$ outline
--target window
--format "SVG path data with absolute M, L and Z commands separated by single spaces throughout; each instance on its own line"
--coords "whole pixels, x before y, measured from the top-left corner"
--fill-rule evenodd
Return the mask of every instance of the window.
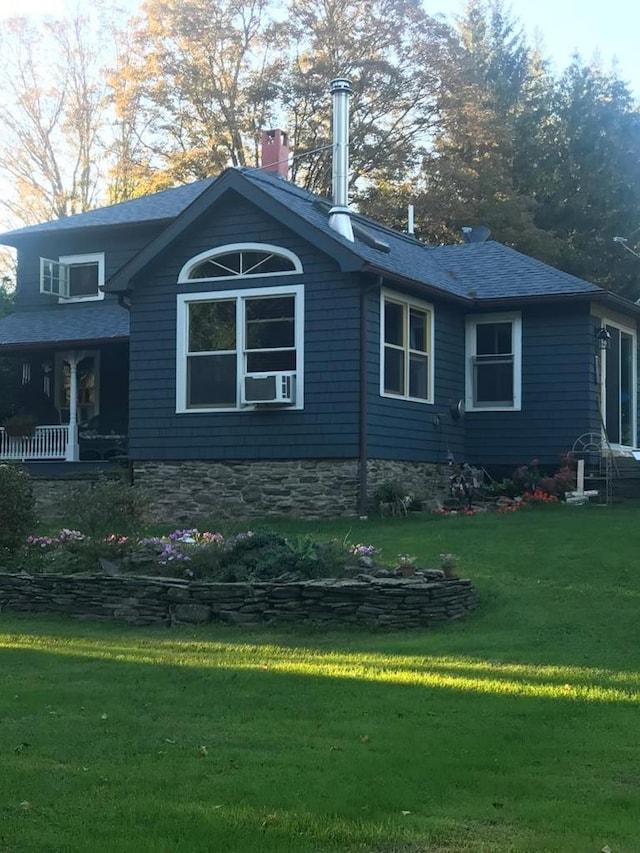
M 381 394 L 426 402 L 433 402 L 433 359 L 432 350 L 433 328 L 433 311 L 431 306 L 417 301 L 408 301 L 400 295 L 383 292 L 381 299 L 382 329 L 381 338 Z
M 203 253 L 189 260 L 180 271 L 179 282 L 242 277 L 252 277 L 295 274 L 303 271 L 301 263 L 297 256 L 285 249 L 267 244 L 253 243 L 227 245 Z
M 178 326 L 177 345 L 177 412 L 235 410 L 240 408 L 245 377 L 250 375 L 279 374 L 290 376 L 294 389 L 295 408 L 302 408 L 303 346 L 303 288 L 299 285 L 293 287 L 261 288 L 216 293 L 179 295 L 177 309 Z
M 64 301 L 74 301 L 97 300 L 104 298 L 104 293 L 99 287 L 104 284 L 104 254 L 99 253 L 85 255 L 63 256 L 57 261 L 45 258 L 40 258 L 40 292 L 55 296 Z
M 467 395 L 466 406 L 467 410 L 521 410 L 521 316 L 517 314 L 502 314 L 471 317 L 467 321 Z

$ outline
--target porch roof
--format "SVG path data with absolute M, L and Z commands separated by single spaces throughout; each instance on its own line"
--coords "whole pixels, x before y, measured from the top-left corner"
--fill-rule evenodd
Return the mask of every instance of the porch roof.
M 62 305 L 37 311 L 16 312 L 0 320 L 0 350 L 17 349 L 32 346 L 80 344 L 100 341 L 109 342 L 129 339 L 129 312 L 115 303 L 109 305 L 106 301 L 87 305 Z

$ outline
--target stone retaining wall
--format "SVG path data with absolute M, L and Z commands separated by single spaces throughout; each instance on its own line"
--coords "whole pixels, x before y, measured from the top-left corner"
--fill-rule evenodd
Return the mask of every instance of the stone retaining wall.
M 422 579 L 370 578 L 354 580 L 325 579 L 312 581 L 280 583 L 223 583 L 137 576 L 73 575 L 0 575 L 0 610 L 67 614 L 75 617 L 123 621 L 135 625 L 218 622 L 250 624 L 269 622 L 313 622 L 337 625 L 350 624 L 398 629 L 422 627 L 463 617 L 477 606 L 477 593 L 471 581 L 463 579 L 432 581 Z

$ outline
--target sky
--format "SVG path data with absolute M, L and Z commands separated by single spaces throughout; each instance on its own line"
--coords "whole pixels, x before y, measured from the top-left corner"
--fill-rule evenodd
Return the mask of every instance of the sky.
M 560 72 L 570 63 L 573 52 L 579 52 L 584 60 L 590 60 L 598 52 L 603 69 L 608 70 L 613 60 L 617 58 L 619 75 L 629 83 L 636 98 L 640 100 L 640 64 L 638 58 L 640 43 L 640 3 L 635 0 L 522 0 L 507 0 L 506 5 L 521 22 L 531 44 L 540 37 L 543 54 L 552 60 L 555 72 Z M 439 12 L 449 15 L 458 14 L 465 4 L 460 0 L 424 0 L 425 9 L 432 14 Z
M 542 41 L 543 53 L 553 61 L 555 71 L 559 72 L 568 65 L 574 52 L 578 51 L 584 60 L 589 60 L 598 52 L 603 66 L 607 71 L 615 58 L 618 62 L 618 74 L 629 83 L 636 98 L 640 100 L 640 65 L 638 58 L 640 43 L 640 2 L 636 0 L 517 0 L 506 0 L 515 16 L 521 21 L 530 40 L 539 37 Z M 0 18 L 15 15 L 62 15 L 69 6 L 82 9 L 83 0 L 71 3 L 67 0 L 1 0 Z M 464 0 L 422 0 L 428 13 L 459 14 L 464 5 Z M 133 0 L 124 0 L 123 5 L 135 8 L 138 4 Z

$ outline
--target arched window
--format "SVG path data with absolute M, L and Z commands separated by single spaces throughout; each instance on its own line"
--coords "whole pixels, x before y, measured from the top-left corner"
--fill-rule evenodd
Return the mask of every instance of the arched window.
M 267 244 L 253 243 L 239 243 L 224 246 L 202 253 L 189 260 L 181 270 L 178 279 L 179 283 L 203 280 L 282 275 L 301 273 L 303 269 L 299 258 L 293 253 L 286 249 Z

